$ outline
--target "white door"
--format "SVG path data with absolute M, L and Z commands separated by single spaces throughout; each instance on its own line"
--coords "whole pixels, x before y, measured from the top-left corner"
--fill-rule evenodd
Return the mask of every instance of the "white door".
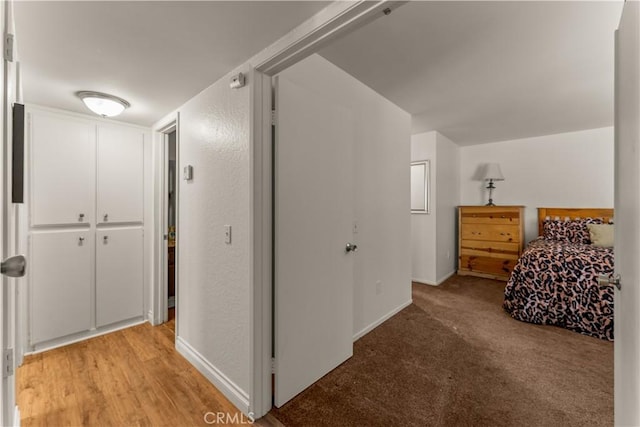
M 0 88 L 2 96 L 0 102 L 0 139 L 2 142 L 2 146 L 0 150 L 0 231 L 0 260 L 4 260 L 7 254 L 7 244 L 8 239 L 5 230 L 7 224 L 5 212 L 9 207 L 8 193 L 4 192 L 6 178 L 4 173 L 7 169 L 7 159 L 5 156 L 8 141 L 2 135 L 6 124 L 3 119 L 6 99 L 4 66 L 0 66 L 0 81 L 3 86 Z M 3 372 L 0 390 L 0 425 L 13 425 L 13 407 L 15 403 L 15 381 L 14 376 L 8 376 Z M 9 285 L 9 278 L 0 274 L 0 300 L 2 311 L 0 314 L 0 349 L 3 353 L 3 360 L 5 351 L 9 346 L 10 325 L 9 319 L 10 307 L 7 289 Z M 5 26 L 6 6 L 8 2 L 3 2 L 0 6 L 0 25 L 4 34 Z M 2 364 L 4 372 L 4 361 Z M 7 62 L 2 61 L 3 65 Z
M 135 228 L 105 229 L 96 232 L 96 326 L 99 327 L 142 316 L 143 312 L 143 231 L 141 227 Z
M 353 350 L 353 301 L 354 253 L 344 250 L 353 237 L 353 143 L 354 127 L 351 111 L 287 79 L 286 72 L 276 78 L 275 199 L 275 278 L 274 282 L 275 304 L 274 312 L 275 364 L 275 404 L 278 408 L 350 357 Z
M 98 129 L 98 165 L 97 200 L 97 223 L 118 223 L 143 222 L 143 151 L 144 147 L 143 132 L 135 128 L 108 126 L 101 125 Z
M 91 122 L 39 111 L 31 111 L 30 116 L 31 124 L 30 129 L 32 185 L 31 199 L 31 225 L 69 225 L 93 222 L 95 201 L 95 125 Z
M 635 1 L 625 3 L 621 23 L 616 36 L 615 145 L 615 213 L 616 225 L 615 248 L 615 269 L 622 279 L 622 287 L 620 292 L 616 291 L 614 323 L 615 331 L 615 425 L 634 426 L 640 425 L 640 246 L 640 69 L 638 65 L 640 58 L 640 5 Z
M 0 261 L 16 254 L 18 234 L 17 227 L 16 209 L 11 202 L 11 169 L 10 165 L 12 132 L 11 126 L 12 108 L 18 97 L 19 87 L 19 70 L 14 62 L 10 62 L 5 59 L 0 70 L 0 80 L 2 84 L 0 91 L 0 137 L 2 141 L 0 152 Z M 0 275 L 0 303 L 2 311 L 0 313 L 0 348 L 3 354 L 3 361 L 9 353 L 13 359 L 13 363 L 1 363 L 3 372 L 0 393 L 0 425 L 6 426 L 20 424 L 15 397 L 15 352 L 17 340 L 16 333 L 16 321 L 18 317 L 17 306 L 17 287 L 23 287 L 25 283 L 24 279 L 7 278 L 7 274 L 19 277 L 18 273 L 24 274 L 24 263 L 13 264 L 14 269 L 7 263 L 2 266 L 6 275 Z M 14 34 L 12 5 L 12 1 L 4 1 L 0 6 L 0 21 L 3 35 Z
M 31 233 L 31 262 L 30 266 L 31 286 L 31 346 L 54 339 L 91 329 L 91 307 L 93 282 L 92 261 L 94 250 L 93 232 L 88 230 L 58 231 Z

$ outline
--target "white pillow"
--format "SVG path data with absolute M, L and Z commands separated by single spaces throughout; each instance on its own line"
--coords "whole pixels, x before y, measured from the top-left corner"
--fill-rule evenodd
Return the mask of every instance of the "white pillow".
M 588 230 L 589 228 L 590 239 L 593 245 L 597 247 L 614 247 L 614 224 L 587 224 Z

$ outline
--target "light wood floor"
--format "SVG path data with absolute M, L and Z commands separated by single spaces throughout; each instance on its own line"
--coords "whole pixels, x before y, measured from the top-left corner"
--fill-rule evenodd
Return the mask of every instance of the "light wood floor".
M 187 426 L 206 425 L 203 417 L 208 412 L 226 412 L 239 415 L 238 410 L 174 349 L 174 337 L 175 319 L 165 324 L 154 327 L 147 323 L 47 352 L 27 357 L 17 373 L 17 398 L 23 426 L 127 426 L 131 425 L 160 426 Z

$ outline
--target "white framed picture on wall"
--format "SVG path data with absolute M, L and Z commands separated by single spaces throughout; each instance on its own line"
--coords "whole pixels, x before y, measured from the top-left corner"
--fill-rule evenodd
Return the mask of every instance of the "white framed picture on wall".
M 411 213 L 425 214 L 429 214 L 429 194 L 430 160 L 424 160 L 422 161 L 416 161 L 411 163 Z

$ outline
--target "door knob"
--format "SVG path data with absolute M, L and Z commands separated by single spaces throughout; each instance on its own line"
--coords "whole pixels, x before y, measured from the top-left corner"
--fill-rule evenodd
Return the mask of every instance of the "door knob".
M 345 249 L 347 253 L 350 252 L 356 252 L 357 250 L 357 245 L 351 243 L 347 243 Z
M 24 277 L 26 270 L 26 258 L 22 255 L 18 255 L 9 258 L 1 262 L 1 274 L 11 277 Z
M 608 276 L 598 276 L 597 280 L 598 284 L 601 288 L 607 287 L 612 285 L 614 286 L 619 290 L 621 290 L 621 278 L 619 274 L 613 275 L 615 274 L 612 274 Z
M 108 236 L 105 235 L 103 238 L 103 241 L 105 244 L 108 243 Z
M 83 221 L 84 219 L 84 215 L 85 217 L 84 213 L 80 213 L 79 216 L 79 221 Z
M 108 214 L 104 214 L 104 221 L 108 221 Z

